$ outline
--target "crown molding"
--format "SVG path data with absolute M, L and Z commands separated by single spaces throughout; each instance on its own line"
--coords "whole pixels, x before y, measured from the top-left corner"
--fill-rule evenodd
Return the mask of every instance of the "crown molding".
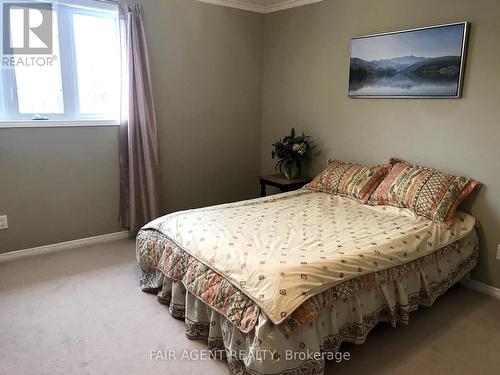
M 267 13 L 266 9 L 267 7 L 262 5 L 252 4 L 245 1 L 239 0 L 197 0 L 200 2 L 208 3 L 210 4 L 228 7 L 244 10 L 260 13 Z
M 324 0 L 285 0 L 280 2 L 280 3 L 268 5 L 261 5 L 250 3 L 244 0 L 198 0 L 198 1 L 215 5 L 230 7 L 243 10 L 266 14 L 295 7 L 306 5 L 322 1 Z
M 287 9 L 300 6 L 307 5 L 319 2 L 324 0 L 286 0 L 279 3 L 271 5 L 265 6 L 266 10 L 265 14 L 266 13 L 270 13 Z

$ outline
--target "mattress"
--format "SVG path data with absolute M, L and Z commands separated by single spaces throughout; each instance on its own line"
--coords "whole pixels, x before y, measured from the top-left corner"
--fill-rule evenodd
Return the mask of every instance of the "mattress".
M 346 298 L 360 290 L 387 283 L 403 276 L 434 260 L 436 251 L 445 252 L 454 251 L 454 245 L 474 231 L 475 218 L 459 211 L 451 228 L 446 230 L 430 220 L 415 215 L 411 210 L 385 206 L 374 207 L 357 203 L 346 198 L 324 193 L 302 189 L 297 191 L 251 200 L 174 213 L 160 218 L 146 225 L 138 235 L 137 256 L 143 272 L 142 285 L 144 289 L 157 287 L 158 278 L 163 274 L 175 280 L 181 280 L 190 292 L 224 316 L 243 332 L 251 332 L 262 314 L 274 324 L 290 327 L 311 322 L 320 312 L 316 296 L 334 299 Z
M 465 237 L 426 256 L 401 266 L 397 272 L 393 272 L 382 282 L 375 284 L 356 284 L 359 288 L 352 288 L 352 283 L 348 282 L 314 296 L 307 301 L 280 325 L 276 325 L 263 313 L 252 311 L 257 317 L 256 324 L 246 333 L 230 320 L 238 310 L 244 311 L 245 301 L 243 297 L 233 297 L 229 289 L 218 288 L 219 283 L 211 277 L 208 268 L 182 250 L 170 252 L 170 268 L 157 268 L 146 270 L 143 263 L 143 290 L 157 293 L 159 302 L 168 305 L 171 315 L 185 320 L 185 331 L 188 338 L 206 340 L 212 357 L 226 358 L 231 373 L 235 375 L 254 374 L 323 374 L 326 360 L 337 360 L 342 341 L 361 345 L 372 328 L 380 322 L 387 322 L 393 326 L 409 323 L 409 313 L 421 306 L 430 306 L 437 298 L 468 273 L 477 264 L 478 242 L 474 231 Z M 160 254 L 164 263 L 168 251 L 163 251 L 169 242 L 162 233 L 152 230 L 146 230 L 141 233 L 137 254 Z M 205 281 L 199 282 L 189 276 L 193 268 L 206 269 L 200 278 Z M 315 310 L 314 318 L 309 314 Z M 200 289 L 206 291 L 198 295 Z M 211 301 L 216 301 L 217 309 Z M 194 287 L 193 283 L 201 288 Z

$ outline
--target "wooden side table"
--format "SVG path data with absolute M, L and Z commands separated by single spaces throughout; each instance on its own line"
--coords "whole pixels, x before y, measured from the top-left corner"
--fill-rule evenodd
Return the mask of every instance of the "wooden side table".
M 296 190 L 300 188 L 307 183 L 309 183 L 312 179 L 308 177 L 301 177 L 293 179 L 287 179 L 284 175 L 280 174 L 274 174 L 270 175 L 266 175 L 260 176 L 261 197 L 266 197 L 266 185 L 272 186 L 278 188 L 282 192 L 286 192 Z

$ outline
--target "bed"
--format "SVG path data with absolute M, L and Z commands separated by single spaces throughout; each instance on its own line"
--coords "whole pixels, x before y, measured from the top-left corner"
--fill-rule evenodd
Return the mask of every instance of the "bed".
M 141 272 L 140 284 L 143 291 L 157 294 L 158 301 L 167 305 L 172 316 L 184 319 L 187 338 L 206 340 L 214 356 L 227 359 L 231 374 L 322 374 L 327 360 L 335 358 L 342 342 L 362 344 L 371 329 L 381 321 L 395 326 L 408 323 L 409 313 L 419 307 L 432 305 L 435 299 L 470 272 L 477 262 L 478 242 L 474 228 L 476 219 L 462 211 L 457 213 L 450 228 L 446 229 L 406 208 L 365 205 L 337 195 L 305 189 L 296 191 L 263 198 L 173 213 L 155 220 L 143 227 L 137 237 L 137 258 Z

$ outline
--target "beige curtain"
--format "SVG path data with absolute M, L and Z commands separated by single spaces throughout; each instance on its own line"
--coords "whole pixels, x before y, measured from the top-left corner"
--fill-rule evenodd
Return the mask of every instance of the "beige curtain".
M 119 5 L 120 21 L 120 30 L 122 42 L 122 113 L 120 133 L 120 224 L 134 235 L 146 223 L 159 216 L 159 162 L 157 132 L 147 48 L 140 5 L 129 5 L 120 1 Z

